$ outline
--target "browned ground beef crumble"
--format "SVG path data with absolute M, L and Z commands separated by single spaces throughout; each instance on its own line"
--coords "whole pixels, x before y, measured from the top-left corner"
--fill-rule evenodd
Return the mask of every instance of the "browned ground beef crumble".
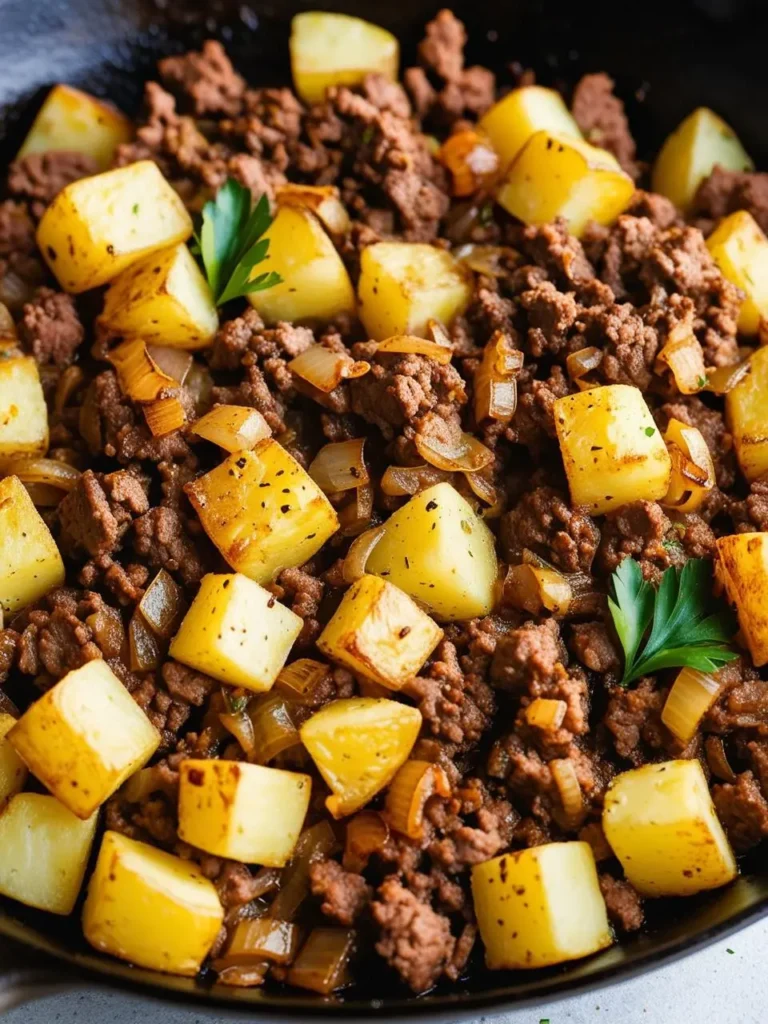
M 560 223 L 525 229 L 495 207 L 492 219 L 467 215 L 468 204 L 451 202 L 447 176 L 422 130 L 443 137 L 481 116 L 498 94 L 492 72 L 464 64 L 465 27 L 446 10 L 427 27 L 417 66 L 404 71 L 404 88 L 372 74 L 359 89 L 332 88 L 325 101 L 307 109 L 288 88 L 252 88 L 234 71 L 220 43 L 161 61 L 134 141 L 119 148 L 118 165 L 152 158 L 194 212 L 231 175 L 260 196 L 286 181 L 337 185 L 353 220 L 349 235 L 336 241 L 354 281 L 362 247 L 381 239 L 503 244 L 512 252 L 498 277 L 476 274 L 471 307 L 451 327 L 454 363 L 442 366 L 421 355 L 379 355 L 357 321 L 346 317 L 317 331 L 284 323 L 267 329 L 254 309 L 233 303 L 205 357 L 212 379 L 211 401 L 255 407 L 304 466 L 324 442 L 366 435 L 371 466 L 419 463 L 413 437 L 429 429 L 472 429 L 472 380 L 481 350 L 495 329 L 504 329 L 525 355 L 517 413 L 508 426 L 484 425 L 478 433 L 495 454 L 492 476 L 505 508 L 492 525 L 504 560 L 515 564 L 527 548 L 563 571 L 593 577 L 592 600 L 564 617 L 537 620 L 501 604 L 487 619 L 451 624 L 431 660 L 398 698 L 417 705 L 425 723 L 413 755 L 444 766 L 452 794 L 429 798 L 421 842 L 394 833 L 361 873 L 345 870 L 337 852 L 312 864 L 310 913 L 359 930 L 363 958 L 374 948 L 416 993 L 462 974 L 476 938 L 467 869 L 499 853 L 581 834 L 599 845 L 601 805 L 607 782 L 622 769 L 671 756 L 699 757 L 711 777 L 716 808 L 737 850 L 746 850 L 768 835 L 768 686 L 743 660 L 726 666 L 724 692 L 685 750 L 661 723 L 660 714 L 672 678 L 667 672 L 623 690 L 618 684 L 622 658 L 604 600 L 609 576 L 626 557 L 636 558 L 649 581 L 690 558 L 711 558 L 716 534 L 768 529 L 768 482 L 740 483 L 720 400 L 683 396 L 655 373 L 655 357 L 676 325 L 690 325 L 703 345 L 707 366 L 736 363 L 739 295 L 714 266 L 703 235 L 722 214 L 747 208 L 768 231 L 768 175 L 715 171 L 699 190 L 691 225 L 684 223 L 666 198 L 641 191 L 612 228 L 591 228 L 581 243 Z M 14 618 L 0 632 L 0 678 L 18 695 L 23 678 L 42 690 L 90 659 L 105 658 L 162 734 L 154 792 L 135 804 L 119 793 L 106 806 L 107 826 L 195 860 L 216 884 L 230 929 L 263 889 L 252 867 L 209 856 L 178 839 L 176 812 L 179 762 L 185 757 L 246 757 L 219 721 L 222 688 L 210 678 L 167 659 L 154 673 L 134 674 L 92 616 L 106 607 L 127 621 L 157 568 L 166 569 L 191 599 L 205 571 L 227 571 L 184 497 L 183 485 L 214 464 L 216 453 L 187 430 L 154 439 L 108 365 L 87 302 L 58 292 L 35 254 L 34 226 L 46 203 L 67 183 L 94 170 L 89 160 L 70 154 L 44 154 L 13 163 L 0 209 L 0 294 L 18 320 L 21 342 L 39 363 L 50 402 L 61 374 L 76 361 L 80 374 L 66 404 L 51 415 L 51 457 L 73 458 L 84 471 L 73 491 L 47 517 L 68 564 L 68 584 Z M 552 402 L 576 389 L 564 369 L 567 355 L 589 344 L 604 350 L 595 384 L 629 383 L 641 388 L 661 428 L 671 416 L 700 427 L 715 460 L 718 486 L 699 514 L 678 515 L 642 500 L 595 519 L 571 505 L 555 438 Z M 271 590 L 305 621 L 294 651 L 309 657 L 345 586 L 339 567 L 350 541 L 336 538 L 306 566 L 282 571 Z M 637 181 L 645 173 L 610 77 L 592 73 L 576 85 L 573 113 L 588 139 L 611 150 Z M 343 383 L 319 405 L 296 391 L 287 363 L 315 341 L 372 363 L 368 375 Z M 630 932 L 643 926 L 643 903 L 611 859 L 601 861 L 601 886 L 615 929 Z M 564 815 L 549 763 L 556 758 L 573 762 L 588 814 L 576 830 Z M 550 733 L 527 726 L 524 709 L 536 696 L 563 700 L 568 709 L 560 728 Z M 330 668 L 316 704 L 360 692 L 360 682 L 346 669 Z M 375 516 L 384 518 L 400 503 L 376 490 Z M 318 777 L 310 815 L 320 816 L 326 791 Z M 730 777 L 722 777 L 722 740 L 726 740 Z

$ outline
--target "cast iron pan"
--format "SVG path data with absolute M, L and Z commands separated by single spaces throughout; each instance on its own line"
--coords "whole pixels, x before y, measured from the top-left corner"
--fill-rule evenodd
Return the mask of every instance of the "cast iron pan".
M 768 65 L 764 52 L 767 6 L 760 0 L 652 0 L 630 6 L 618 0 L 500 0 L 456 0 L 452 5 L 469 29 L 468 62 L 488 64 L 501 74 L 512 59 L 535 69 L 542 84 L 571 84 L 584 72 L 605 69 L 615 76 L 643 157 L 650 158 L 668 131 L 696 105 L 711 105 L 732 124 L 759 166 L 768 168 L 768 134 L 763 123 L 768 96 Z M 651 903 L 647 929 L 629 941 L 575 965 L 535 972 L 486 972 L 478 954 L 464 981 L 415 1000 L 374 962 L 361 965 L 365 982 L 333 1001 L 287 991 L 239 990 L 154 973 L 97 955 L 81 938 L 77 914 L 65 921 L 0 901 L 0 1011 L 16 1002 L 88 980 L 116 988 L 142 990 L 169 1000 L 195 1002 L 199 1008 L 226 1005 L 247 1010 L 256 1017 L 300 1020 L 315 1016 L 415 1018 L 432 1014 L 446 1020 L 537 1003 L 638 974 L 690 952 L 762 916 L 768 909 L 768 872 L 758 856 L 742 865 L 743 875 L 733 886 L 701 898 Z M 379 3 L 375 0 L 320 0 L 316 2 L 199 0 L 0 0 L 0 154 L 10 160 L 46 89 L 53 81 L 67 81 L 112 99 L 129 113 L 138 109 L 143 85 L 159 55 L 186 50 L 210 35 L 223 39 L 240 70 L 252 84 L 280 84 L 288 81 L 287 39 L 290 18 L 299 8 L 318 7 L 362 15 L 389 28 L 400 37 L 405 61 L 411 63 L 424 22 L 435 13 L 439 0 Z

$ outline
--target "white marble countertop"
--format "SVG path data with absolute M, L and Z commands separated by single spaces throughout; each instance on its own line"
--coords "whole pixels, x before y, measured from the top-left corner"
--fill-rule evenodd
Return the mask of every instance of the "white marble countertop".
M 767 918 L 700 953 L 632 981 L 573 998 L 495 1017 L 487 1016 L 472 1024 L 538 1024 L 545 1019 L 554 1024 L 701 1024 L 763 1024 L 768 1018 L 768 922 Z M 7 1013 L 2 1024 L 145 1024 L 149 1021 L 161 1024 L 229 1024 L 248 1021 L 247 1015 L 210 1015 L 187 1009 L 171 1008 L 155 1001 L 95 991 L 86 990 L 43 1000 Z

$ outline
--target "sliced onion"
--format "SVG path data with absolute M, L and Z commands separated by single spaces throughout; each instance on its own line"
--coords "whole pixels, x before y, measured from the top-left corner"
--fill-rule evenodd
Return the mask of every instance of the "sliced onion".
M 384 534 L 384 525 L 379 525 L 362 533 L 353 541 L 345 558 L 342 573 L 344 581 L 350 584 L 355 582 L 365 574 L 367 562 L 373 550 Z
M 722 737 L 718 736 L 709 736 L 705 739 L 704 744 L 708 767 L 715 777 L 730 783 L 736 783 L 736 775 L 729 762 Z
M 186 603 L 182 589 L 165 569 L 160 569 L 145 591 L 138 606 L 146 622 L 157 635 L 164 639 L 170 639 L 177 630 L 186 611 Z
M 526 724 L 547 731 L 555 731 L 560 728 L 567 712 L 567 705 L 565 701 L 545 698 L 535 698 L 525 709 Z
M 313 929 L 286 976 L 288 984 L 307 989 L 322 995 L 328 995 L 333 991 L 349 983 L 348 965 L 354 950 L 356 935 L 355 931 L 336 928 L 318 928 Z
M 671 371 L 678 389 L 683 394 L 695 394 L 707 386 L 707 377 L 703 351 L 700 343 L 693 332 L 692 326 L 687 320 L 671 329 L 667 342 L 657 355 L 656 368 L 658 372 L 666 366 Z
M 257 764 L 266 765 L 282 752 L 300 743 L 300 737 L 291 713 L 290 704 L 280 693 L 269 693 L 249 703 L 248 714 L 252 723 L 254 741 L 252 754 L 249 759 Z
M 330 668 L 327 664 L 308 658 L 302 658 L 285 666 L 280 672 L 275 683 L 275 690 L 284 694 L 294 703 L 313 707 L 316 701 L 318 689 L 330 672 Z
M 662 505 L 684 512 L 694 511 L 700 507 L 715 486 L 715 469 L 709 448 L 700 430 L 672 417 L 663 436 L 672 462 L 672 469 L 668 491 L 661 501 Z
M 231 453 L 246 450 L 251 450 L 263 441 L 271 437 L 272 431 L 263 415 L 257 409 L 236 405 L 218 405 L 195 422 L 193 429 L 194 433 Z
M 679 672 L 670 690 L 661 714 L 661 721 L 681 742 L 688 743 L 694 736 L 701 720 L 714 704 L 722 689 L 722 682 L 714 676 L 686 667 Z
M 242 920 L 235 926 L 230 943 L 225 954 L 217 963 L 226 965 L 248 965 L 265 961 L 285 965 L 291 963 L 295 957 L 300 939 L 300 931 L 298 926 L 290 922 L 276 920 L 266 916 Z
M 453 349 L 453 344 L 449 335 L 442 323 L 434 318 L 427 320 L 427 330 L 431 336 L 431 340 L 437 344 L 445 348 Z
M 65 496 L 65 492 L 59 488 L 52 485 L 32 483 L 28 483 L 24 485 L 27 492 L 34 505 L 38 508 L 53 508 L 58 506 Z
M 256 741 L 252 722 L 246 709 L 238 711 L 219 713 L 220 722 L 237 741 L 249 760 L 253 758 L 256 746 Z
M 151 402 L 158 398 L 163 390 L 176 388 L 176 382 L 174 378 L 161 370 L 149 354 L 147 345 L 141 339 L 132 339 L 122 343 L 109 353 L 109 359 L 115 368 L 121 389 L 132 400 L 140 402 Z
M 270 965 L 266 962 L 247 965 L 229 965 L 225 959 L 212 961 L 211 966 L 217 973 L 217 980 L 219 984 L 231 987 L 246 988 L 253 988 L 263 985 L 266 979 Z
M 707 384 L 706 389 L 718 395 L 725 395 L 735 388 L 747 375 L 751 370 L 750 358 L 748 358 L 737 364 L 707 370 Z
M 334 390 L 344 379 L 352 379 L 362 376 L 370 370 L 370 364 L 360 361 L 356 362 L 347 353 L 331 351 L 320 344 L 311 346 L 288 363 L 288 367 L 295 375 L 323 393 L 327 394 Z
M 509 422 L 514 415 L 517 405 L 517 378 L 523 365 L 523 354 L 515 348 L 509 335 L 502 331 L 496 331 L 484 349 L 482 359 L 474 375 L 475 401 L 475 417 L 478 424 L 489 418 L 504 423 Z
M 357 488 L 366 485 L 371 481 L 364 459 L 365 438 L 359 438 L 346 441 L 328 444 L 321 448 L 307 470 L 312 478 L 325 493 L 333 493 Z
M 131 619 L 128 629 L 129 665 L 132 672 L 142 673 L 153 672 L 159 668 L 162 658 L 161 646 L 158 637 L 149 627 L 137 609 Z
M 380 486 L 383 493 L 389 496 L 403 497 L 416 495 L 421 491 L 438 483 L 452 480 L 452 473 L 427 465 L 421 465 L 413 467 L 389 466 L 380 480 Z
M 299 185 L 290 183 L 276 187 L 276 199 L 278 206 L 289 206 L 308 210 L 315 214 L 332 234 L 346 234 L 350 226 L 350 218 L 339 197 L 339 190 L 334 186 L 317 186 Z
M 421 338 L 404 335 L 398 335 L 385 340 L 379 343 L 377 349 L 377 354 L 417 354 L 433 359 L 440 364 L 448 364 L 454 355 L 452 349 L 440 343 Z
M 396 774 L 389 786 L 386 798 L 384 815 L 391 828 L 415 840 L 421 840 L 424 835 L 424 808 L 428 799 L 435 794 L 447 798 L 452 792 L 446 773 L 440 766 L 430 762 L 413 759 L 405 762 Z
M 185 388 L 190 396 L 197 416 L 203 415 L 210 408 L 213 383 L 210 371 L 206 367 L 194 362 L 185 381 Z
M 158 345 L 148 344 L 147 351 L 150 357 L 160 369 L 164 373 L 171 377 L 181 386 L 185 381 L 193 363 L 193 357 L 191 353 L 181 349 Z
M 581 391 L 594 387 L 596 383 L 594 379 L 590 379 L 588 375 L 594 372 L 602 363 L 604 356 L 603 350 L 593 346 L 589 346 L 568 355 L 566 359 L 566 368 L 569 378 L 575 382 Z
M 356 489 L 350 501 L 338 511 L 339 529 L 340 534 L 345 537 L 355 537 L 369 527 L 372 519 L 373 513 L 374 490 L 370 483 Z
M 509 567 L 503 583 L 503 601 L 512 607 L 526 611 L 536 616 L 545 610 L 558 617 L 567 614 L 574 596 L 571 585 L 563 574 L 554 569 L 523 564 Z
M 68 463 L 53 459 L 43 458 L 0 459 L 0 474 L 5 475 L 14 474 L 26 485 L 43 485 L 55 487 L 62 491 L 68 492 L 76 485 L 81 475 L 80 471 Z
M 573 762 L 569 759 L 557 759 L 548 763 L 556 784 L 568 826 L 575 827 L 583 819 L 585 811 L 583 797 L 580 784 L 578 780 Z
M 302 832 L 297 843 L 290 863 L 283 871 L 280 890 L 269 908 L 269 916 L 278 920 L 289 921 L 293 919 L 310 890 L 309 871 L 311 864 L 316 860 L 328 856 L 337 846 L 336 836 L 328 820 L 324 819 Z
M 79 366 L 74 365 L 66 368 L 61 374 L 57 383 L 53 404 L 53 409 L 56 416 L 61 417 L 66 406 L 73 395 L 83 382 L 85 378 L 83 371 Z
M 101 609 L 88 616 L 85 621 L 91 630 L 98 645 L 105 659 L 118 658 L 122 652 L 126 637 L 125 630 L 120 612 L 114 608 L 104 605 Z
M 509 275 L 509 264 L 513 265 L 520 261 L 517 252 L 511 248 L 498 246 L 467 243 L 454 250 L 454 255 L 458 260 L 476 273 L 489 277 L 503 278 Z
M 418 432 L 414 435 L 414 444 L 421 457 L 431 465 L 442 470 L 457 472 L 477 472 L 492 462 L 494 457 L 492 451 L 471 434 L 450 428 L 442 436 L 434 429 L 427 434 Z
M 187 422 L 186 412 L 182 403 L 176 395 L 167 395 L 156 399 L 143 406 L 144 413 L 149 429 L 154 437 L 164 436 L 182 428 Z
M 465 129 L 454 133 L 443 143 L 438 154 L 438 159 L 449 172 L 452 179 L 452 193 L 456 198 L 469 196 L 483 188 L 489 188 L 499 174 L 500 168 L 499 157 L 489 140 L 474 129 Z
M 465 473 L 464 476 L 472 491 L 476 496 L 488 506 L 493 506 L 497 504 L 498 498 L 498 494 L 496 489 L 490 479 L 482 471 L 473 473 Z
M 345 870 L 359 873 L 366 869 L 371 856 L 381 852 L 389 838 L 389 826 L 379 813 L 374 811 L 360 811 L 347 822 L 346 831 L 346 840 L 342 863 Z

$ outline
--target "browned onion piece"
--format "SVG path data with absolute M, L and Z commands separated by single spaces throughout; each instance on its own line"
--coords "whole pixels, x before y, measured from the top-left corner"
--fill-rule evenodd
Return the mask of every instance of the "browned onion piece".
M 193 363 L 193 358 L 192 354 L 181 349 L 165 346 L 147 344 L 147 351 L 150 357 L 164 373 L 171 377 L 180 385 L 184 384 Z
M 182 589 L 165 569 L 160 569 L 145 591 L 139 604 L 139 608 L 146 622 L 158 636 L 168 640 L 176 632 L 186 610 L 186 603 Z
M 349 979 L 347 968 L 353 952 L 356 935 L 355 931 L 338 928 L 318 928 L 313 929 L 285 978 L 289 984 L 326 995 L 348 983 Z
M 93 613 L 86 618 L 86 623 L 93 632 L 96 642 L 106 659 L 118 657 L 122 651 L 126 636 L 122 618 L 118 610 L 105 604 L 101 609 Z
M 138 609 L 134 613 L 128 626 L 129 666 L 131 671 L 139 673 L 152 672 L 159 668 L 162 656 L 159 640 L 146 623 Z
M 343 537 L 355 537 L 368 528 L 372 520 L 374 493 L 373 488 L 369 483 L 356 489 L 350 501 L 338 511 L 339 531 Z
M 473 473 L 465 473 L 464 476 L 472 491 L 479 499 L 489 506 L 495 506 L 498 500 L 498 494 L 496 489 L 490 479 L 482 471 Z
M 224 957 L 212 961 L 211 966 L 217 973 L 217 979 L 218 983 L 229 987 L 248 988 L 258 987 L 264 984 L 269 968 L 269 963 L 265 962 L 246 965 L 239 964 L 233 965 L 229 964 Z
M 238 711 L 220 713 L 219 718 L 222 724 L 234 737 L 250 760 L 254 755 L 256 743 L 252 721 L 246 709 Z
M 0 475 L 14 474 L 26 485 L 37 484 L 51 486 L 65 492 L 70 491 L 78 481 L 81 475 L 80 471 L 68 463 L 53 459 L 43 458 L 24 458 L 20 459 L 6 459 L 0 460 Z
M 312 863 L 317 859 L 328 856 L 337 846 L 337 839 L 330 823 L 326 818 L 302 831 L 296 846 L 292 860 L 283 871 L 280 890 L 269 908 L 269 916 L 278 920 L 289 921 L 293 919 L 301 904 L 309 892 L 309 870 Z
M 122 392 L 133 400 L 140 402 L 151 402 L 158 398 L 163 390 L 176 387 L 176 382 L 174 378 L 161 370 L 149 353 L 148 346 L 141 339 L 131 339 L 123 342 L 111 351 L 108 358 L 114 366 Z
M 350 547 L 343 564 L 343 575 L 344 581 L 351 584 L 355 582 L 365 574 L 366 565 L 371 553 L 383 535 L 385 528 L 381 525 L 364 532 L 355 539 Z
M 300 737 L 292 716 L 289 702 L 280 693 L 268 693 L 249 703 L 248 712 L 252 725 L 253 735 L 253 749 L 248 758 L 256 764 L 266 765 L 280 753 L 300 743 Z
M 186 413 L 184 407 L 176 394 L 171 394 L 160 397 L 144 406 L 143 409 L 148 427 L 154 437 L 160 437 L 182 428 L 186 423 Z
M 573 762 L 568 759 L 559 759 L 548 762 L 558 790 L 566 820 L 569 827 L 574 827 L 580 823 L 584 816 L 585 812 L 584 800 Z
M 702 505 L 715 485 L 715 471 L 712 457 L 708 445 L 698 428 L 690 426 L 682 421 L 670 418 L 664 437 L 672 463 L 672 469 L 668 491 L 661 501 L 662 505 L 684 512 L 694 511 Z
M 417 432 L 414 437 L 414 443 L 419 454 L 431 465 L 442 470 L 456 472 L 478 472 L 493 461 L 493 452 L 471 434 L 462 431 L 438 420 L 436 430 L 434 419 L 427 433 Z
M 321 392 L 327 394 L 334 390 L 344 379 L 350 379 L 362 376 L 370 370 L 370 364 L 360 361 L 356 362 L 346 352 L 334 352 L 319 344 L 311 346 L 288 363 L 288 368 L 296 375 Z
M 378 812 L 364 810 L 354 815 L 347 823 L 345 848 L 343 856 L 343 866 L 346 870 L 354 872 L 362 872 L 367 866 L 370 857 L 383 849 L 389 839 L 389 827 L 382 817 Z
M 436 764 L 422 760 L 410 759 L 403 764 L 390 784 L 387 792 L 384 815 L 391 828 L 415 840 L 421 840 L 424 835 L 424 808 L 427 801 L 434 793 L 447 798 L 452 793 L 448 778 L 443 768 Z
M 451 361 L 453 354 L 452 349 L 434 341 L 411 336 L 402 335 L 392 337 L 379 343 L 377 350 L 377 354 L 418 354 L 432 359 L 441 364 L 446 364 Z
M 566 577 L 561 573 L 553 569 L 543 568 L 523 564 L 509 567 L 503 585 L 503 598 L 505 603 L 533 614 L 539 614 L 546 609 L 556 616 L 566 615 L 573 599 L 573 591 Z
M 84 375 L 82 369 L 78 366 L 74 365 L 66 368 L 62 372 L 57 383 L 54 396 L 53 407 L 54 414 L 60 418 L 70 399 L 82 383 L 84 379 Z
M 719 367 L 707 370 L 707 384 L 706 389 L 718 395 L 724 395 L 730 392 L 751 370 L 750 360 L 746 359 L 734 365 Z
M 569 378 L 575 382 L 581 391 L 596 386 L 596 382 L 587 377 L 601 365 L 604 355 L 603 349 L 592 346 L 588 346 L 568 355 L 566 359 L 566 368 Z
M 429 487 L 441 482 L 450 481 L 453 474 L 426 464 L 414 467 L 389 466 L 385 471 L 380 481 L 381 489 L 385 495 L 401 497 L 412 496 Z
M 188 372 L 185 382 L 185 387 L 192 400 L 196 415 L 201 416 L 210 408 L 213 385 L 211 374 L 207 367 L 194 363 Z
M 28 483 L 24 485 L 34 505 L 38 508 L 55 508 L 63 499 L 66 492 L 59 488 L 52 485 L 32 483 Z
M 713 775 L 720 779 L 730 783 L 736 783 L 736 775 L 728 760 L 722 737 L 718 736 L 709 736 L 704 740 L 705 752 L 708 766 Z
M 437 319 L 429 319 L 427 323 L 427 328 L 433 342 L 448 349 L 453 349 L 453 344 L 449 335 L 444 326 Z
M 502 331 L 496 331 L 484 349 L 482 359 L 474 375 L 475 399 L 475 417 L 478 424 L 489 418 L 504 423 L 509 422 L 515 414 L 517 403 L 517 377 L 523 365 L 523 354 L 514 348 L 511 338 Z
M 674 378 L 677 388 L 681 394 L 695 394 L 708 385 L 703 350 L 690 325 L 686 321 L 676 326 L 670 331 L 668 341 L 656 356 L 656 371 L 660 372 L 664 367 L 668 367 Z
M 281 692 L 295 704 L 310 706 L 315 704 L 319 688 L 331 670 L 327 664 L 308 658 L 302 658 L 287 665 L 281 670 L 275 683 L 275 690 Z
M 364 459 L 365 438 L 359 438 L 325 445 L 318 453 L 308 468 L 309 475 L 325 493 L 334 493 L 357 488 L 369 484 L 370 478 Z
M 263 916 L 242 920 L 236 925 L 226 952 L 217 962 L 226 966 L 257 964 L 266 961 L 284 965 L 292 962 L 298 948 L 300 933 L 298 926 L 292 923 Z
M 509 273 L 510 268 L 520 261 L 516 251 L 508 247 L 467 243 L 454 251 L 454 256 L 476 273 L 489 277 L 506 277 Z

